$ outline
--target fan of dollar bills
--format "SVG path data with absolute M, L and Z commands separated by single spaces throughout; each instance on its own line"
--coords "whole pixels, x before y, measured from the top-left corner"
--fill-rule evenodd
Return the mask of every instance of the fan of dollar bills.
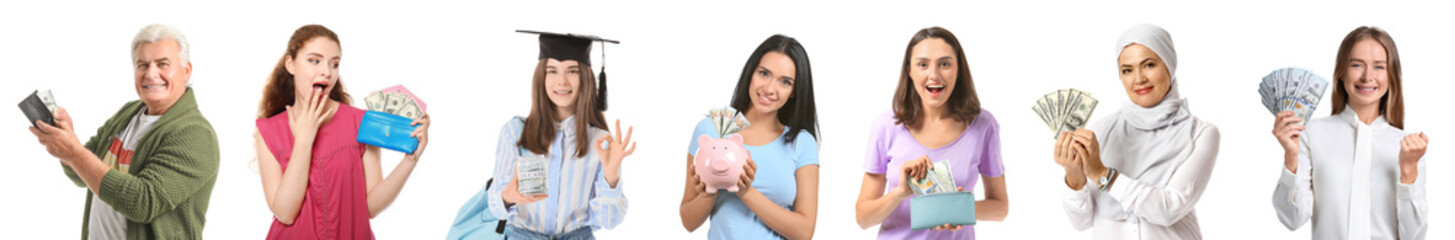
M 738 132 L 750 125 L 743 114 L 740 113 L 732 107 L 713 108 L 708 114 L 709 120 L 713 125 L 719 136 L 722 137 Z
M 421 117 L 425 113 L 426 107 L 425 103 L 412 93 L 401 85 L 397 85 L 392 87 L 373 92 L 364 98 L 367 110 L 387 113 L 414 119 Z
M 1043 96 L 1032 108 L 1054 133 L 1053 138 L 1058 137 L 1063 131 L 1073 131 L 1085 127 L 1093 111 L 1098 103 L 1097 99 L 1093 98 L 1090 93 L 1080 90 L 1068 88 L 1054 91 Z
M 1300 68 L 1282 68 L 1274 71 L 1263 78 L 1259 88 L 1259 92 L 1262 98 L 1262 102 L 1269 111 L 1274 114 L 1283 111 L 1293 111 L 1297 117 L 1304 119 L 1297 124 L 1305 122 L 1309 119 L 1321 99 L 1324 92 L 1329 87 L 1329 82 L 1308 70 Z

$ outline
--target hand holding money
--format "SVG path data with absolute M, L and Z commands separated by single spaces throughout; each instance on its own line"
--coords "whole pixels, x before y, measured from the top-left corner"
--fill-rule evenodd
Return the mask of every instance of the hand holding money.
M 902 191 L 903 197 L 907 197 L 919 195 L 919 192 L 914 190 L 914 188 L 910 185 L 916 180 L 923 179 L 933 165 L 927 156 L 922 156 L 920 158 L 908 161 L 901 164 L 901 170 L 902 176 L 900 180 L 900 184 L 896 188 L 903 188 Z
M 1099 178 L 1105 175 L 1108 168 L 1102 162 L 1100 158 L 1100 150 L 1099 143 L 1093 131 L 1086 129 L 1079 129 L 1072 135 L 1076 153 L 1082 163 L 1082 169 L 1086 177 L 1093 178 Z
M 952 175 L 953 172 L 948 160 L 943 160 L 937 163 L 930 164 L 927 156 L 910 163 L 905 163 L 913 165 L 903 168 L 907 171 L 913 171 L 906 175 L 910 183 L 909 185 L 914 192 L 916 196 L 941 193 L 955 192 L 962 188 L 957 187 Z
M 543 200 L 549 196 L 547 194 L 533 195 L 522 195 L 518 189 L 519 185 L 518 170 L 516 176 L 512 178 L 504 189 L 502 189 L 502 200 L 508 205 L 515 205 L 528 204 Z
M 1297 158 L 1301 132 L 1305 130 L 1304 126 L 1296 123 L 1303 121 L 1303 119 L 1296 115 L 1295 111 L 1290 110 L 1278 112 L 1276 116 L 1274 128 L 1272 132 L 1284 150 L 1285 167 L 1291 172 L 1297 172 Z
M 1074 137 L 1072 132 L 1062 132 L 1057 139 L 1053 152 L 1053 157 L 1056 163 L 1064 168 L 1068 173 L 1074 173 L 1078 175 L 1082 174 L 1082 164 L 1075 155 L 1076 151 L 1074 142 L 1073 141 Z
M 428 130 L 431 124 L 431 120 L 429 114 L 425 113 L 419 118 L 417 118 L 409 125 L 416 126 L 415 130 L 411 132 L 410 136 L 419 140 L 419 143 L 414 152 L 407 154 L 404 158 L 417 161 L 424 151 L 428 143 Z
M 83 156 L 90 154 L 78 140 L 74 132 L 72 120 L 67 111 L 63 108 L 58 108 L 55 112 L 54 121 L 56 125 L 41 124 L 28 128 L 37 138 L 40 143 L 45 146 L 49 154 L 59 159 L 67 166 L 72 166 L 73 161 L 83 158 Z
M 550 161 L 546 156 L 531 154 L 517 158 L 515 168 L 515 178 L 512 179 L 511 184 L 518 184 L 510 189 L 516 190 L 518 194 L 530 196 L 531 195 L 546 195 L 550 190 L 547 182 L 550 169 Z
M 1064 179 L 1065 183 L 1073 190 L 1078 190 L 1085 185 L 1087 178 L 1083 169 L 1084 165 L 1082 158 L 1078 155 L 1074 141 L 1074 133 L 1070 132 L 1062 132 L 1055 145 L 1054 150 L 1054 158 L 1057 163 L 1063 167 L 1066 172 Z

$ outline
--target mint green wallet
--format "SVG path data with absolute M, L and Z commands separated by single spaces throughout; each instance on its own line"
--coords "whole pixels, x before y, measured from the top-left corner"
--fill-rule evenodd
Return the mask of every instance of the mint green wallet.
M 972 192 L 945 192 L 918 196 L 911 198 L 911 226 L 913 230 L 927 229 L 947 224 L 968 226 L 976 224 L 974 203 L 976 199 Z

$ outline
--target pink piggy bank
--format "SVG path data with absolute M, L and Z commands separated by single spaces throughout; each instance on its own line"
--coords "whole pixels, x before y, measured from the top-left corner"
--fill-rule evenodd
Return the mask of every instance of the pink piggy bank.
M 743 137 L 738 134 L 732 134 L 725 138 L 714 139 L 705 134 L 698 136 L 699 149 L 695 155 L 694 164 L 696 174 L 705 185 L 707 193 L 716 193 L 719 188 L 725 188 L 731 192 L 737 192 L 739 189 L 737 185 L 749 154 L 743 147 Z

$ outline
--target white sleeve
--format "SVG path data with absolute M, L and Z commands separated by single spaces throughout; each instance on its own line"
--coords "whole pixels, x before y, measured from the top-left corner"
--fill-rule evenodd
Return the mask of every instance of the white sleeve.
M 1091 193 L 1093 186 L 1088 182 L 1079 190 L 1073 191 L 1067 195 L 1063 202 L 1064 209 L 1074 229 L 1078 231 L 1083 231 L 1093 226 L 1095 211 L 1095 205 Z
M 1219 133 L 1216 127 L 1207 124 L 1207 127 L 1199 130 L 1199 136 L 1194 141 L 1193 150 L 1188 159 L 1175 169 L 1166 185 L 1161 187 L 1146 184 L 1125 175 L 1119 176 L 1107 191 L 1108 195 L 1117 200 L 1125 211 L 1148 223 L 1161 226 L 1171 226 L 1193 211 L 1198 200 L 1210 178 L 1219 148 Z
M 1272 198 L 1273 205 L 1279 219 L 1289 230 L 1296 230 L 1311 218 L 1314 202 L 1314 190 L 1312 184 L 1312 164 L 1309 143 L 1310 138 L 1305 131 L 1300 140 L 1299 151 L 1297 159 L 1296 173 L 1290 171 L 1285 167 L 1279 167 L 1282 173 Z
M 1396 179 L 1397 204 L 1398 234 L 1400 239 L 1425 239 L 1428 228 L 1428 209 L 1426 199 L 1425 185 L 1427 173 L 1427 169 L 1426 165 L 1427 159 L 1420 159 L 1417 165 L 1417 170 L 1418 174 L 1413 184 L 1405 184 L 1401 183 Z

